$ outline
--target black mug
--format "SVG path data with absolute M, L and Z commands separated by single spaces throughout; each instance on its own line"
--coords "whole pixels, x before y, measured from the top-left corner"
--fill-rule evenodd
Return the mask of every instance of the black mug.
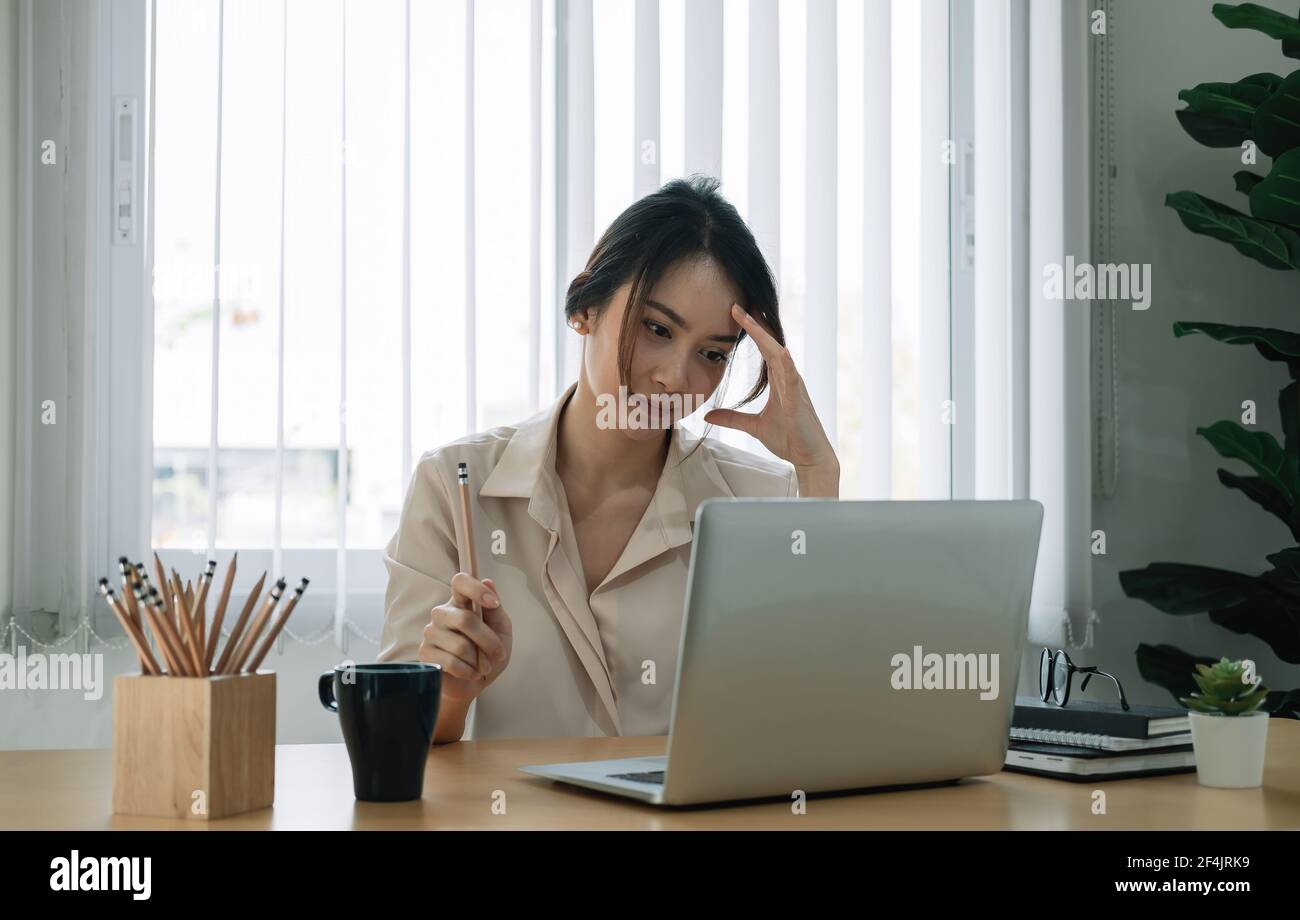
M 319 677 L 319 694 L 323 707 L 338 714 L 352 767 L 355 798 L 366 801 L 407 801 L 422 797 L 426 761 L 434 733 L 439 706 L 442 670 L 439 665 L 413 662 L 387 662 L 362 664 L 341 664 Z

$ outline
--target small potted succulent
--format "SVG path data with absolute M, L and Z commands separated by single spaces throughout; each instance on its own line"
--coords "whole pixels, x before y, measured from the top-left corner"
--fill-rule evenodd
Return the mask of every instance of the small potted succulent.
M 1248 788 L 1261 786 L 1269 716 L 1269 712 L 1259 709 L 1268 692 L 1246 667 L 1243 662 L 1223 658 L 1212 666 L 1197 664 L 1193 679 L 1202 691 L 1180 699 L 1188 707 L 1199 783 L 1206 786 L 1225 788 Z

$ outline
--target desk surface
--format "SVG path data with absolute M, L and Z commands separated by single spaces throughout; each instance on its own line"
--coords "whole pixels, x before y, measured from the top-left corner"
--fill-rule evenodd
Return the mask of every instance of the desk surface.
M 574 738 L 463 742 L 431 748 L 422 800 L 402 803 L 367 803 L 354 800 L 348 755 L 343 744 L 277 746 L 275 806 L 216 821 L 137 818 L 112 815 L 112 752 L 107 749 L 0 752 L 0 829 L 705 829 L 1300 829 L 1300 721 L 1273 719 L 1270 726 L 1263 787 L 1226 791 L 1199 786 L 1193 774 L 1091 783 L 1074 783 L 1006 772 L 965 780 L 953 786 L 891 792 L 809 797 L 806 814 L 794 815 L 789 801 L 684 809 L 663 809 L 552 782 L 516 771 L 523 764 L 664 754 L 666 737 Z M 1092 814 L 1094 789 L 1106 790 L 1106 815 Z M 493 814 L 494 791 L 504 791 L 506 814 Z

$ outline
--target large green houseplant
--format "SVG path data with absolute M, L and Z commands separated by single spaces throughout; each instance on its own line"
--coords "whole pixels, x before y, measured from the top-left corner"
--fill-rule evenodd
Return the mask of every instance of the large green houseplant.
M 1300 68 L 1283 77 L 1272 73 L 1256 73 L 1233 83 L 1203 83 L 1178 94 L 1187 107 L 1175 113 L 1183 128 L 1198 142 L 1209 147 L 1241 149 L 1243 166 L 1254 163 L 1256 154 L 1264 154 L 1272 166 L 1238 171 L 1233 176 L 1236 190 L 1249 200 L 1249 214 L 1191 191 L 1172 192 L 1165 199 L 1189 230 L 1229 243 L 1242 254 L 1276 271 L 1300 271 Z M 1300 663 L 1300 546 L 1295 544 L 1265 557 L 1272 567 L 1258 576 L 1190 564 L 1159 562 L 1119 573 L 1123 592 L 1174 616 L 1207 613 L 1213 622 L 1237 633 L 1258 636 L 1283 662 Z M 1226 420 L 1196 429 L 1223 458 L 1244 462 L 1253 475 L 1240 475 L 1219 468 L 1218 479 L 1282 521 L 1300 544 L 1300 333 L 1277 329 L 1204 322 L 1175 322 L 1174 335 L 1204 334 L 1221 343 L 1253 346 L 1264 359 L 1284 365 L 1290 379 L 1279 394 L 1283 441 L 1280 445 L 1273 434 Z M 1193 656 L 1171 645 L 1143 645 L 1137 646 L 1137 661 L 1142 678 L 1168 689 L 1178 699 L 1196 690 L 1192 677 L 1197 664 L 1214 665 L 1215 658 Z M 1235 5 L 1213 5 L 1212 14 L 1228 28 L 1255 30 L 1279 40 L 1284 56 L 1300 60 L 1300 19 L 1250 3 Z M 1300 690 L 1270 690 L 1262 708 L 1277 716 L 1300 718 Z

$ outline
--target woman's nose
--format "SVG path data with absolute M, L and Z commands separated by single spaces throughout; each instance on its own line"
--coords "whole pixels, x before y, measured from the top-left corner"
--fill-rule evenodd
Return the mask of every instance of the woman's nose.
M 652 375 L 653 382 L 659 387 L 661 392 L 670 394 L 684 392 L 687 387 L 688 378 L 687 361 L 675 358 L 664 362 L 657 367 Z

